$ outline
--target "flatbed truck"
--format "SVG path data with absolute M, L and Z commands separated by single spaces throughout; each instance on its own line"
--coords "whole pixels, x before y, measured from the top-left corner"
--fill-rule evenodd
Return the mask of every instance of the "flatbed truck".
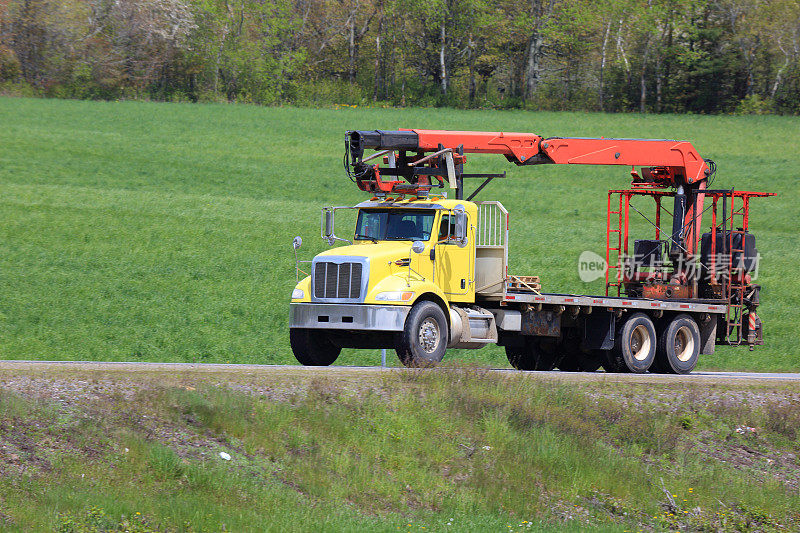
M 327 207 L 322 210 L 321 235 L 329 244 L 348 242 L 314 256 L 307 276 L 297 263 L 298 281 L 291 298 L 290 344 L 296 359 L 304 365 L 331 365 L 344 348 L 393 348 L 405 366 L 431 366 L 440 362 L 448 348 L 477 349 L 493 343 L 504 347 L 510 364 L 520 370 L 543 370 L 631 372 L 691 373 L 701 354 L 712 354 L 717 345 L 755 346 L 763 343 L 761 318 L 757 315 L 760 287 L 753 282 L 758 256 L 749 226 L 750 200 L 772 194 L 708 188 L 707 183 L 716 166 L 700 157 L 689 142 L 665 140 L 557 138 L 520 133 L 413 130 L 346 132 L 345 163 L 347 174 L 370 198 L 352 207 Z M 510 214 L 499 201 L 473 201 L 473 197 L 492 180 L 505 174 L 465 174 L 463 168 L 468 153 L 500 154 L 515 164 L 596 164 L 632 166 L 632 188 L 608 191 L 604 295 L 555 294 L 543 292 L 538 276 L 512 274 L 508 270 Z M 630 240 L 631 197 L 652 198 L 655 214 L 645 218 L 654 227 L 654 238 Z M 358 218 L 351 240 L 335 235 L 335 216 L 341 209 L 356 209 Z M 483 183 L 465 200 L 464 182 L 471 178 L 483 178 Z M 702 215 L 710 210 L 710 231 L 701 233 Z M 295 238 L 295 254 L 302 240 Z

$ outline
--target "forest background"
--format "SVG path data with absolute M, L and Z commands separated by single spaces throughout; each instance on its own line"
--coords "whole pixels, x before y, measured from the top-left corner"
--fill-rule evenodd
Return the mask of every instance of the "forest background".
M 796 114 L 800 109 L 800 2 L 793 0 L 569 0 L 285 0 L 0 0 L 0 94 L 110 100 L 221 101 L 309 106 L 346 105 L 402 106 L 675 113 Z

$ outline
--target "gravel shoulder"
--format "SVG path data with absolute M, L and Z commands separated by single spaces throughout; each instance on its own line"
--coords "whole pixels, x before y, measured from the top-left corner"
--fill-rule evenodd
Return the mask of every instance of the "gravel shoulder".
M 352 366 L 308 367 L 296 365 L 203 364 L 193 363 L 118 362 L 68 361 L 0 361 L 0 374 L 20 372 L 27 373 L 68 372 L 161 373 L 184 376 L 214 374 L 230 376 L 292 378 L 315 377 L 344 377 L 374 375 L 389 372 L 434 372 L 438 370 L 410 370 L 400 367 Z M 514 375 L 523 374 L 531 379 L 553 380 L 567 382 L 621 382 L 625 383 L 696 384 L 733 384 L 800 383 L 800 373 L 711 372 L 694 372 L 688 375 L 644 374 L 611 374 L 603 372 L 521 372 L 510 369 L 487 369 L 494 373 Z

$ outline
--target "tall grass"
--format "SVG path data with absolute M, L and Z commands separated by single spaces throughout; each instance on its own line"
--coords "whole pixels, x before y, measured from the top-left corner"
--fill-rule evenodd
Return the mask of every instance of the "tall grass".
M 294 363 L 288 344 L 288 296 L 294 282 L 291 238 L 300 234 L 306 243 L 299 253 L 307 259 L 326 247 L 317 236 L 320 206 L 353 204 L 363 197 L 344 176 L 341 167 L 342 136 L 346 129 L 422 128 L 535 131 L 545 135 L 680 138 L 692 140 L 702 155 L 716 160 L 719 170 L 713 187 L 777 191 L 779 197 L 753 201 L 752 226 L 764 257 L 760 273 L 766 346 L 755 352 L 724 348 L 700 361 L 704 368 L 796 370 L 800 357 L 794 348 L 799 316 L 792 279 L 800 277 L 800 247 L 795 244 L 800 157 L 796 150 L 800 121 L 793 117 L 658 116 L 411 109 L 322 109 L 266 108 L 247 106 L 0 99 L 0 334 L 0 358 Z M 508 171 L 508 179 L 494 181 L 480 196 L 500 200 L 511 210 L 511 272 L 540 275 L 545 291 L 599 293 L 603 283 L 584 284 L 577 278 L 577 258 L 582 250 L 604 251 L 606 189 L 628 185 L 627 170 L 619 168 L 550 166 L 514 168 L 498 157 L 469 156 L 470 171 Z M 454 352 L 450 357 L 493 365 L 507 365 L 501 349 Z M 378 357 L 374 352 L 344 351 L 340 364 L 374 363 Z
M 78 393 L 60 393 L 67 403 L 39 401 L 5 395 L 0 402 L 0 426 L 16 426 L 15 435 L 4 442 L 0 498 L 0 529 L 32 531 L 90 531 L 94 523 L 106 524 L 98 530 L 217 531 L 481 530 L 614 531 L 629 530 L 756 531 L 795 530 L 800 519 L 790 460 L 770 467 L 763 460 L 798 451 L 798 440 L 786 438 L 786 428 L 798 429 L 796 411 L 779 427 L 772 421 L 782 401 L 769 400 L 749 413 L 758 433 L 741 435 L 727 428 L 742 423 L 741 411 L 692 400 L 688 392 L 661 386 L 644 391 L 625 384 L 574 386 L 471 370 L 451 369 L 439 372 L 405 371 L 352 387 L 331 378 L 306 381 L 300 388 L 261 383 L 289 393 L 281 402 L 202 381 L 189 388 L 163 385 L 151 377 L 135 394 L 85 399 Z M 654 392 L 682 399 L 672 405 L 646 401 Z M 758 450 L 758 462 L 739 461 L 738 450 Z M 742 393 L 734 389 L 719 392 L 736 396 Z M 222 460 L 219 451 L 229 452 L 231 460 Z

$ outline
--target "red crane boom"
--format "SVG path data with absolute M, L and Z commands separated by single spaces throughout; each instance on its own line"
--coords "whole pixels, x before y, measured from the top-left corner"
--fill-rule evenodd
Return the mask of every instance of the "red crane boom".
M 418 135 L 417 150 L 424 152 L 436 151 L 445 148 L 457 149 L 460 145 L 465 153 L 500 154 L 519 165 L 548 163 L 561 164 L 618 165 L 663 168 L 676 185 L 682 182 L 689 184 L 704 180 L 711 172 L 708 164 L 699 155 L 690 142 L 671 140 L 584 138 L 546 138 L 529 133 L 483 132 L 423 130 L 407 130 Z

